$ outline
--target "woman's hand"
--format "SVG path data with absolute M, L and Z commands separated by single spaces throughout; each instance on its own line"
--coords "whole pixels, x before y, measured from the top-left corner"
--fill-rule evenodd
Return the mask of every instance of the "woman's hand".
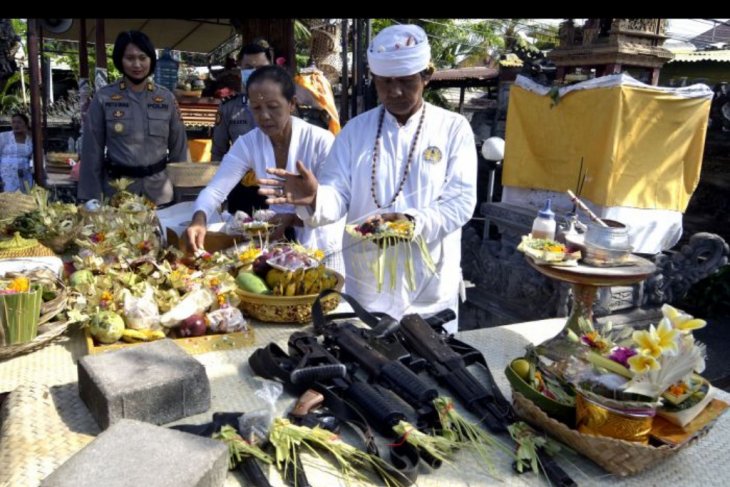
M 185 237 L 190 244 L 193 253 L 204 250 L 204 243 L 207 230 L 207 225 L 205 213 L 201 211 L 199 211 L 194 214 L 192 223 L 188 227 L 185 232 Z
M 284 234 L 287 228 L 295 226 L 303 226 L 302 221 L 298 218 L 296 214 L 290 213 L 281 213 L 276 215 L 269 220 L 269 224 L 279 225 L 269 234 L 269 239 L 272 241 L 280 240 L 284 238 Z
M 299 174 L 290 173 L 283 169 L 275 168 L 268 168 L 266 172 L 277 177 L 278 179 L 269 178 L 260 180 L 260 185 L 259 194 L 267 196 L 266 203 L 270 205 L 277 204 L 290 204 L 302 206 L 314 206 L 318 186 L 318 182 L 312 171 L 308 170 L 301 161 L 297 161 L 297 169 Z

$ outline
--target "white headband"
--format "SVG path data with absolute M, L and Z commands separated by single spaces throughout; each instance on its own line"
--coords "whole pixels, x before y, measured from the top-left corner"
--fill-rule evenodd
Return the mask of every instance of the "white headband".
M 368 60 L 371 72 L 377 76 L 399 77 L 412 75 L 420 72 L 428 67 L 431 57 L 430 46 L 426 34 L 422 28 L 417 25 L 393 25 L 384 29 L 375 37 L 367 51 Z

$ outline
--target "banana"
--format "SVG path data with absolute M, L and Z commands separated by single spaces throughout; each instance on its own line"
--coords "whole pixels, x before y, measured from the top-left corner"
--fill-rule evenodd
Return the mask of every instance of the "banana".
M 152 341 L 160 339 L 165 338 L 165 334 L 160 330 L 143 329 L 137 330 L 126 328 L 122 334 L 122 340 L 128 343 L 132 343 Z

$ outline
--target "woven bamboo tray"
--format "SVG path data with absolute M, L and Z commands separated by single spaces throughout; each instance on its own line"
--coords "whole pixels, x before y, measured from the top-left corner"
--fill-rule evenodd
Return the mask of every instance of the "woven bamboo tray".
M 213 334 L 196 337 L 190 337 L 173 339 L 173 341 L 192 355 L 212 352 L 232 350 L 251 346 L 255 344 L 255 338 L 253 328 L 249 326 L 248 330 L 244 332 L 235 332 L 223 334 Z M 88 353 L 94 355 L 137 345 L 148 342 L 129 343 L 121 342 L 107 345 L 96 344 L 87 327 L 85 330 L 85 337 Z
M 168 175 L 174 187 L 197 187 L 206 186 L 214 176 L 220 165 L 210 163 L 178 162 L 171 162 L 166 165 Z
M 179 97 L 195 97 L 199 98 L 202 94 L 202 90 L 188 90 L 174 89 L 174 94 Z
M 530 423 L 540 428 L 577 451 L 589 458 L 609 472 L 621 476 L 635 475 L 668 458 L 687 446 L 695 442 L 696 438 L 678 447 L 672 447 L 665 445 L 658 447 L 606 437 L 597 436 L 581 433 L 550 417 L 533 403 L 518 392 L 512 390 L 514 408 L 518 415 Z

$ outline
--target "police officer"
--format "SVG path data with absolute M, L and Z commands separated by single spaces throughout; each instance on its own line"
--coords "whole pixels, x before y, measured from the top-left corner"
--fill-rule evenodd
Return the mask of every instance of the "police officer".
M 168 161 L 187 161 L 187 138 L 175 97 L 167 88 L 155 84 L 147 77 L 155 71 L 156 53 L 151 41 L 144 33 L 137 31 L 126 31 L 119 34 L 115 42 L 112 56 L 115 67 L 123 74 L 123 78 L 98 90 L 91 103 L 85 121 L 78 194 L 80 200 L 99 198 L 102 193 L 109 195 L 113 193 L 108 181 L 126 176 L 135 180 L 128 190 L 147 197 L 158 205 L 169 203 L 173 198 L 173 188 L 165 169 Z
M 255 122 L 248 106 L 248 102 L 245 92 L 245 86 L 249 76 L 255 69 L 272 63 L 272 55 L 271 48 L 265 40 L 258 40 L 241 48 L 238 55 L 238 60 L 241 71 L 242 86 L 240 92 L 223 100 L 216 116 L 216 124 L 213 130 L 212 160 L 221 161 L 233 142 L 240 136 L 255 128 Z M 265 203 L 265 198 L 258 194 L 258 186 L 249 178 L 245 177 L 228 195 L 228 211 L 232 213 L 241 210 L 251 214 L 253 210 L 268 207 Z

